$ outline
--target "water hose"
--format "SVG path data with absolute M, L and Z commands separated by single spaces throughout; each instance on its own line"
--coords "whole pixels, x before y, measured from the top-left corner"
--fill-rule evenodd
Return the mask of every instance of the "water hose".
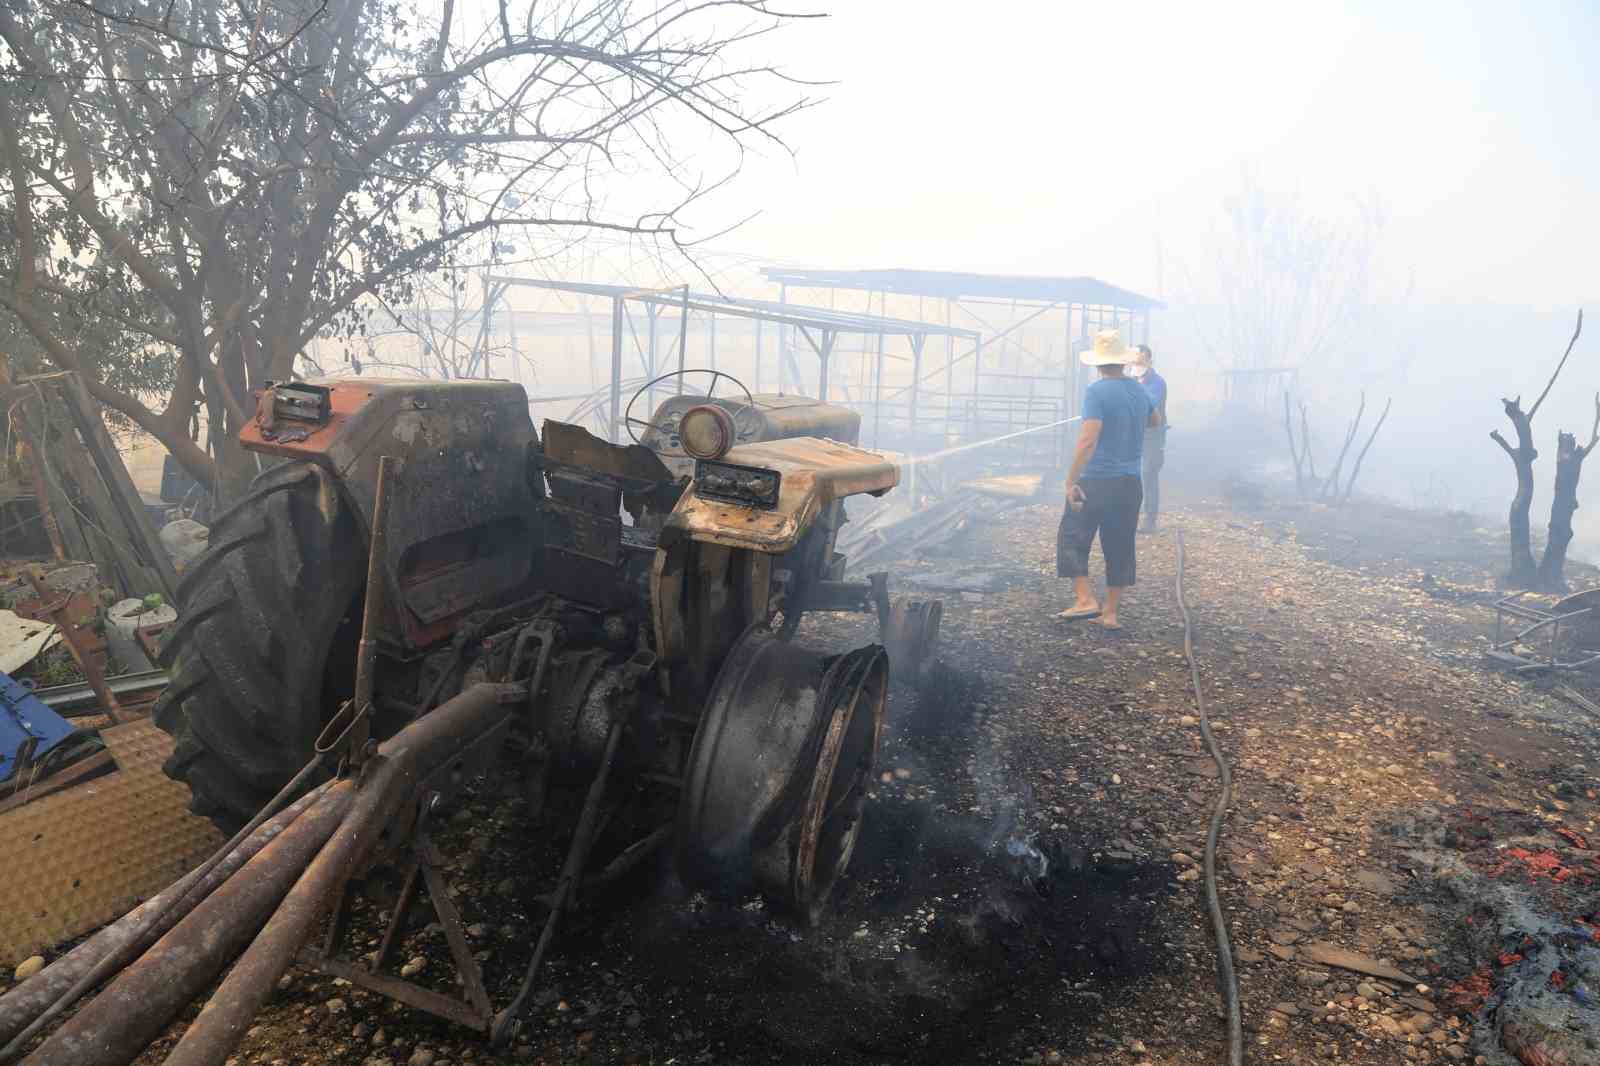
M 1193 647 L 1193 626 L 1184 591 L 1185 548 L 1181 530 L 1177 537 L 1176 560 L 1176 594 L 1184 628 L 1184 651 L 1189 667 L 1201 733 L 1219 770 L 1221 791 L 1213 811 L 1205 844 L 1203 867 L 1206 901 L 1217 946 L 1218 975 L 1225 1006 L 1229 1035 L 1229 1066 L 1243 1066 L 1243 1028 L 1238 985 L 1230 939 L 1218 894 L 1216 874 L 1216 850 L 1221 828 L 1232 799 L 1232 776 L 1230 764 L 1223 754 L 1211 728 Z

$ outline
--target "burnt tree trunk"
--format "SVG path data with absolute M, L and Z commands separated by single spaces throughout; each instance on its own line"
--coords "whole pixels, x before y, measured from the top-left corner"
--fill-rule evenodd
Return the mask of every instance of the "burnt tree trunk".
M 1340 504 L 1347 503 L 1351 496 L 1365 456 L 1370 449 L 1387 417 L 1392 401 L 1392 397 L 1386 401 L 1384 409 L 1373 428 L 1365 444 L 1357 457 L 1341 499 Z
M 1305 495 L 1303 461 L 1299 448 L 1296 443 L 1293 426 L 1291 405 L 1289 393 L 1285 391 L 1283 395 L 1284 405 L 1284 422 L 1291 458 L 1294 464 L 1294 473 L 1297 499 Z
M 1558 450 L 1547 542 L 1538 569 L 1538 585 L 1540 589 L 1553 592 L 1567 592 L 1563 572 L 1567 549 L 1573 536 L 1571 519 L 1578 507 L 1576 491 L 1586 450 L 1577 445 L 1574 434 L 1558 433 Z
M 1348 452 L 1358 433 L 1365 412 L 1365 390 L 1360 393 L 1360 402 L 1355 416 L 1347 432 L 1346 437 L 1335 464 L 1323 488 L 1322 499 L 1335 502 L 1338 500 L 1341 475 Z
M 1504 579 L 1506 585 L 1515 588 L 1532 588 L 1536 582 L 1538 574 L 1531 548 L 1530 512 L 1534 489 L 1533 464 L 1538 454 L 1532 443 L 1530 414 L 1521 409 L 1520 397 L 1502 400 L 1506 415 L 1511 421 L 1518 437 L 1515 449 L 1496 429 L 1490 435 L 1512 459 L 1516 476 L 1516 490 L 1510 506 L 1508 520 L 1510 540 L 1510 568 Z
M 1573 536 L 1572 517 L 1578 508 L 1577 491 L 1583 463 L 1600 438 L 1600 394 L 1596 395 L 1595 425 L 1588 446 L 1578 446 L 1574 434 L 1558 433 L 1558 450 L 1547 541 L 1538 572 L 1538 586 L 1545 591 L 1560 593 L 1568 591 L 1564 576 L 1564 567 L 1567 551 Z

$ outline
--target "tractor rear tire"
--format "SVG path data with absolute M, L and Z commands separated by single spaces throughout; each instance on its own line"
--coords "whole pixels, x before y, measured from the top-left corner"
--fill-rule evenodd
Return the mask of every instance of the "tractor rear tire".
M 175 750 L 164 766 L 168 776 L 187 783 L 192 793 L 191 810 L 230 832 L 243 825 L 310 760 L 319 731 L 347 692 L 345 673 L 353 668 L 355 632 L 365 577 L 366 539 L 350 505 L 343 499 L 332 476 L 314 463 L 293 461 L 258 476 L 249 495 L 217 520 L 210 533 L 210 549 L 185 572 L 179 590 L 182 612 L 161 657 L 172 678 L 154 711 L 155 723 L 175 738 Z

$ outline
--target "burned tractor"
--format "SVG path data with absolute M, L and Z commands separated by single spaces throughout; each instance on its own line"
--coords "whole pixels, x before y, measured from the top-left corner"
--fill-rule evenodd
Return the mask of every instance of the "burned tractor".
M 105 1000 L 171 939 L 204 934 L 208 952 L 233 957 L 215 923 L 276 910 L 218 994 L 235 1012 L 253 1008 L 324 916 L 329 933 L 312 961 L 327 971 L 504 1039 L 531 987 L 561 916 L 583 888 L 614 879 L 655 855 L 689 884 L 721 891 L 756 892 L 805 921 L 816 918 L 852 855 L 880 739 L 890 671 L 914 673 L 930 660 L 940 621 L 937 602 L 890 602 L 884 574 L 849 583 L 834 545 L 850 495 L 887 493 L 898 481 L 894 464 L 857 446 L 858 414 L 800 397 L 714 394 L 727 375 L 716 374 L 705 394 L 674 393 L 646 419 L 628 416 L 637 444 L 615 445 L 576 426 L 548 420 L 536 435 L 520 385 L 482 381 L 328 380 L 278 385 L 263 392 L 244 446 L 280 460 L 211 530 L 211 550 L 184 575 L 184 614 L 165 656 L 173 678 L 155 718 L 176 740 L 167 771 L 191 787 L 194 809 L 239 832 L 199 880 L 234 862 L 245 871 L 165 909 L 166 937 L 68 1026 L 138 1026 Z M 513 1003 L 495 1011 L 439 878 L 428 821 L 469 779 L 508 752 L 521 766 L 532 806 L 566 847 L 566 861 L 543 897 L 547 922 Z M 383 973 L 405 911 L 425 888 L 446 931 L 467 999 L 463 1002 Z M 351 877 L 382 865 L 405 873 L 379 952 L 362 965 L 339 957 Z M 790 639 L 811 610 L 876 613 L 884 642 L 841 653 L 808 649 Z M 169 977 L 123 995 L 176 997 L 183 989 Z M 254 902 L 213 902 L 234 886 Z M 144 943 L 164 931 L 142 917 Z M 300 863 L 291 889 L 282 866 Z

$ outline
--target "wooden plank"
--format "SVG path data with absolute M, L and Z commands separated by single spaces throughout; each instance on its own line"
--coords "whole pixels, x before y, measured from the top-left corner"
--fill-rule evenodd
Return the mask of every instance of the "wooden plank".
M 73 374 L 62 377 L 61 391 L 92 459 L 110 493 L 111 499 L 131 537 L 139 547 L 143 560 L 156 574 L 168 602 L 177 606 L 178 578 L 171 560 L 160 543 L 158 535 L 101 418 L 97 404 L 91 398 L 79 375 Z

